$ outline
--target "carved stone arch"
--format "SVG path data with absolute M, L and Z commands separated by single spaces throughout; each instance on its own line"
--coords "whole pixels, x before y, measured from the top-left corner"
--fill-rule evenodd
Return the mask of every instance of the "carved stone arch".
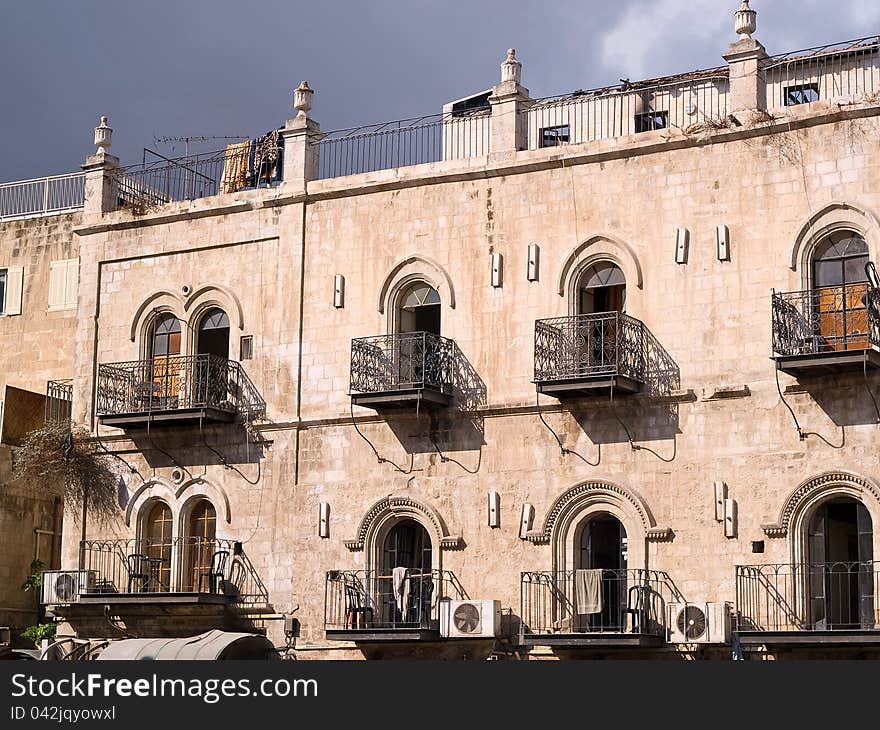
M 592 480 L 582 482 L 568 489 L 554 501 L 547 513 L 541 526 L 525 535 L 526 539 L 537 544 L 552 544 L 554 570 L 569 570 L 573 553 L 572 544 L 579 525 L 592 515 L 611 514 L 623 524 L 627 534 L 632 567 L 647 567 L 647 541 L 669 540 L 673 534 L 669 528 L 658 526 L 650 509 L 644 499 L 635 491 L 612 482 Z
M 189 314 L 189 327 L 191 332 L 195 331 L 200 316 L 208 307 L 215 306 L 224 310 L 230 318 L 230 322 L 234 322 L 239 330 L 244 330 L 244 317 L 242 304 L 237 296 L 227 288 L 215 285 L 206 284 L 197 287 L 188 295 L 184 303 L 184 311 Z
M 628 283 L 634 283 L 638 289 L 643 289 L 643 276 L 641 263 L 634 249 L 626 242 L 607 235 L 596 235 L 589 238 L 574 249 L 564 261 L 558 278 L 557 291 L 560 297 L 567 297 L 569 301 L 573 301 L 579 277 L 587 267 L 601 260 L 611 261 L 620 267 Z
M 226 525 L 231 524 L 231 515 L 230 502 L 227 494 L 223 487 L 200 477 L 195 477 L 184 482 L 176 488 L 175 499 L 178 504 L 182 517 L 184 505 L 198 498 L 208 499 L 214 506 L 218 514 L 223 516 Z
M 803 288 L 808 289 L 812 287 L 810 263 L 816 246 L 830 234 L 840 230 L 851 230 L 862 236 L 868 244 L 870 258 L 876 261 L 880 245 L 880 221 L 871 211 L 866 208 L 841 201 L 834 201 L 814 212 L 802 226 L 796 236 L 790 252 L 789 265 L 792 271 L 800 271 Z
M 393 303 L 403 287 L 417 280 L 423 280 L 438 290 L 442 301 L 452 309 L 456 306 L 454 286 L 451 277 L 441 265 L 428 257 L 416 254 L 402 259 L 395 263 L 384 280 L 380 289 L 378 301 L 378 310 L 380 314 L 392 313 Z
M 456 549 L 461 546 L 461 536 L 451 534 L 444 519 L 434 508 L 408 496 L 387 496 L 373 504 L 360 521 L 354 539 L 345 541 L 345 546 L 353 552 L 363 551 L 367 569 L 374 567 L 370 563 L 376 559 L 378 544 L 391 526 L 404 519 L 412 519 L 425 527 L 431 539 L 433 551 L 440 560 L 442 550 Z
M 147 327 L 156 314 L 162 312 L 170 312 L 182 319 L 180 313 L 184 303 L 182 298 L 177 294 L 168 290 L 158 290 L 151 293 L 140 305 L 132 318 L 129 336 L 131 342 L 137 342 L 140 335 L 142 341 Z
M 125 513 L 125 523 L 127 527 L 132 527 L 132 517 L 138 518 L 134 526 L 139 527 L 139 521 L 145 507 L 150 503 L 159 500 L 166 502 L 174 514 L 177 501 L 173 484 L 159 477 L 155 477 L 138 487 L 128 500 Z

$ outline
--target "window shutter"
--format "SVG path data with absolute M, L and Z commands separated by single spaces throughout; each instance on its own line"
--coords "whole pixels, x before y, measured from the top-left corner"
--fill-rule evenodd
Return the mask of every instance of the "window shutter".
M 48 306 L 50 311 L 61 309 L 64 307 L 64 297 L 66 274 L 66 266 L 64 261 L 55 261 L 50 263 Z
M 5 315 L 20 315 L 22 310 L 23 271 L 23 267 L 19 266 L 11 266 L 7 268 L 7 282 Z
M 65 294 L 64 303 L 66 308 L 75 309 L 77 304 L 79 264 L 79 259 L 72 259 L 67 261 L 65 285 Z

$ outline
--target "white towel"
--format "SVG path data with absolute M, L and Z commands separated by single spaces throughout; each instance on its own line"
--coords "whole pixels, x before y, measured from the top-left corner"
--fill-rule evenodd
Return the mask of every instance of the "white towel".
M 602 613 L 602 600 L 602 577 L 603 571 L 599 569 L 578 569 L 575 573 L 575 598 L 576 612 L 581 615 Z
M 392 583 L 394 599 L 403 621 L 406 621 L 406 614 L 408 603 L 410 588 L 406 567 L 395 567 L 392 571 Z

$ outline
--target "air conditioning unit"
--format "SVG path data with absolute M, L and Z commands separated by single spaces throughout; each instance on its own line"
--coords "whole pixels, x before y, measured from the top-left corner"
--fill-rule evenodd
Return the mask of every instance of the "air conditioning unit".
M 93 592 L 96 578 L 95 571 L 89 570 L 78 571 L 74 570 L 63 570 L 61 571 L 44 571 L 42 575 L 42 582 L 41 603 L 45 605 L 52 605 L 74 603 L 78 601 L 81 594 Z
M 500 634 L 501 622 L 501 610 L 500 601 L 494 600 L 445 600 L 440 603 L 440 635 L 445 638 L 495 638 Z
M 702 602 L 700 603 L 671 603 L 667 605 L 670 642 L 684 644 L 721 644 L 730 642 L 730 610 L 728 602 Z

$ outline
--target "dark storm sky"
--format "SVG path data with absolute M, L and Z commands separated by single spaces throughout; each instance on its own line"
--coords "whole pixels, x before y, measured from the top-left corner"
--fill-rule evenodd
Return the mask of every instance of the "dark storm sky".
M 451 1 L 397 0 L 300 2 L 275 0 L 231 1 L 0 0 L 0 99 L 0 137 L 3 141 L 0 182 L 75 170 L 92 150 L 92 130 L 101 114 L 107 114 L 115 131 L 113 151 L 128 165 L 139 161 L 145 145 L 167 154 L 182 154 L 182 146 L 155 145 L 153 137 L 195 135 L 257 135 L 292 117 L 291 90 L 304 78 L 317 90 L 312 115 L 325 130 L 438 112 L 443 103 L 496 84 L 505 49 L 513 45 L 524 66 L 524 83 L 536 97 L 615 82 L 622 77 L 634 79 L 720 64 L 725 45 L 734 39 L 731 16 L 739 0 L 646 0 L 526 2 L 522 0 Z M 752 7 L 759 12 L 757 38 L 773 53 L 880 33 L 880 2 L 873 0 L 753 0 Z M 200 149 L 221 148 L 226 142 L 214 142 Z

